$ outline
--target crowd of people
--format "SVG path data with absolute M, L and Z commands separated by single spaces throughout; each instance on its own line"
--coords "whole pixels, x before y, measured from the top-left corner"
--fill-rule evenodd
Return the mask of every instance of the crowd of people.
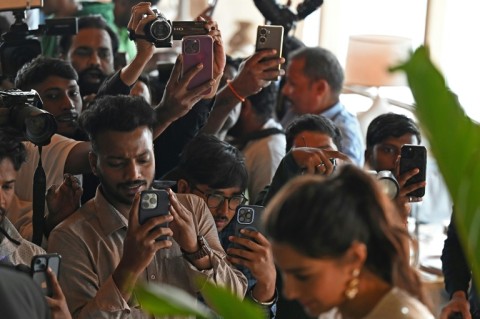
M 145 26 L 157 18 L 153 9 L 158 1 L 121 0 L 93 2 L 45 0 L 44 14 L 56 17 L 78 16 L 78 33 L 42 39 L 45 52 L 22 66 L 13 79 L 1 79 L 21 91 L 35 90 L 43 101 L 41 107 L 54 116 L 58 127 L 49 144 L 41 148 L 23 138 L 15 126 L 0 126 L 0 300 L 2 311 L 11 318 L 151 318 L 132 291 L 138 282 L 166 283 L 184 290 L 204 304 L 202 281 L 225 287 L 240 298 L 247 298 L 262 308 L 265 318 L 367 318 L 433 318 L 433 310 L 410 258 L 410 243 L 407 224 L 413 206 L 423 200 L 409 193 L 427 186 L 425 181 L 407 185 L 408 180 L 420 172 L 418 168 L 399 174 L 400 150 L 404 144 L 421 145 L 423 136 L 413 118 L 391 112 L 378 116 L 369 125 L 364 139 L 357 118 L 339 101 L 345 75 L 336 56 L 327 49 L 301 45 L 277 59 L 275 50 L 260 51 L 241 59 L 226 55 L 219 24 L 207 17 L 198 17 L 213 42 L 212 79 L 190 89 L 189 83 L 204 65 L 184 70 L 182 53 L 156 76 L 149 73 L 156 46 L 145 38 Z M 452 221 L 442 258 L 446 285 L 451 301 L 443 308 L 441 319 L 460 313 L 465 318 L 480 318 L 477 295 L 470 287 L 470 268 L 464 258 Z M 45 214 L 42 243 L 31 243 L 35 226 L 32 210 L 34 176 L 40 159 L 46 178 Z M 59 278 L 49 268 L 46 275 L 53 294 L 46 297 L 29 277 L 32 257 L 48 253 L 61 254 Z M 157 187 L 163 180 L 169 203 L 169 212 L 140 223 L 141 192 Z M 235 231 L 238 207 L 249 204 L 266 207 L 262 229 L 245 229 L 239 234 Z M 400 188 L 395 198 L 389 198 L 366 170 L 392 171 Z M 277 112 L 280 102 L 285 112 Z

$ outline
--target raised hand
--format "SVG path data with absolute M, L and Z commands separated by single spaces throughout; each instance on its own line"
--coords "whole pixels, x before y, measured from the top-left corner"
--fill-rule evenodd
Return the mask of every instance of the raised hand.
M 155 240 L 161 236 L 172 236 L 172 232 L 170 228 L 164 227 L 155 227 L 162 224 L 173 221 L 172 215 L 166 215 L 155 217 L 150 219 L 142 225 L 139 224 L 138 215 L 138 209 L 140 201 L 140 194 L 137 193 L 130 209 L 128 229 L 123 246 L 123 254 L 119 264 L 113 274 L 113 278 L 116 284 L 125 300 L 130 299 L 131 289 L 140 275 L 151 262 L 155 254 L 158 250 L 171 247 L 172 243 L 169 239 L 158 241 Z
M 57 225 L 77 210 L 80 206 L 80 199 L 83 193 L 83 189 L 81 188 L 79 180 L 74 176 L 70 174 L 64 174 L 64 180 L 60 186 L 52 185 L 48 190 L 46 196 L 46 200 L 49 213 L 46 219 L 46 233 L 48 234 Z
M 253 291 L 255 299 L 263 302 L 267 302 L 273 299 L 275 292 L 276 271 L 273 259 L 270 242 L 259 232 L 247 229 L 242 229 L 240 232 L 244 237 L 229 236 L 229 240 L 238 246 L 235 248 L 229 248 L 227 252 L 229 255 L 228 260 L 234 264 L 240 265 L 249 269 L 254 277 L 257 281 Z

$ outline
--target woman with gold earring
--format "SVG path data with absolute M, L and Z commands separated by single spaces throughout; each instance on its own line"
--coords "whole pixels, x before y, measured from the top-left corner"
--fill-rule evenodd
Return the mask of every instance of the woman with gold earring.
M 330 177 L 311 175 L 305 175 L 291 181 L 272 199 L 268 206 L 264 221 L 266 233 L 270 237 L 275 261 L 281 271 L 284 284 L 283 293 L 286 298 L 298 301 L 310 316 L 324 318 L 322 314 L 329 313 L 330 318 L 355 319 L 434 319 L 426 305 L 419 278 L 409 264 L 408 247 L 408 237 L 393 204 L 378 188 L 372 177 L 358 168 L 346 164 Z

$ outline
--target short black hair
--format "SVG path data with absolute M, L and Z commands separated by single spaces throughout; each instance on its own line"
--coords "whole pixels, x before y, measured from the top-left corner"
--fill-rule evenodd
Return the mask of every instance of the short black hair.
M 318 47 L 302 47 L 290 53 L 288 57 L 289 61 L 300 59 L 303 59 L 305 62 L 303 70 L 304 75 L 308 78 L 315 81 L 321 79 L 326 81 L 329 85 L 334 93 L 339 95 L 343 87 L 344 77 L 343 68 L 335 55 L 330 51 L 326 49 Z
M 24 145 L 21 141 L 22 137 L 17 135 L 16 131 L 3 127 L 5 128 L 0 129 L 0 161 L 6 159 L 10 159 L 13 164 L 15 170 L 18 171 L 23 163 L 26 161 L 27 153 L 26 149 Z
M 238 187 L 243 190 L 247 187 L 248 175 L 243 155 L 237 148 L 226 142 L 220 140 L 216 137 L 212 135 L 200 134 L 191 140 L 187 145 L 181 154 L 178 169 L 180 178 L 187 180 L 191 184 L 204 184 L 214 189 L 219 189 L 233 187 Z
M 93 15 L 82 16 L 78 18 L 78 30 L 89 28 L 93 28 L 105 30 L 109 35 L 111 40 L 113 55 L 114 55 L 118 52 L 119 44 L 119 40 L 117 36 L 113 30 L 102 16 L 97 14 Z M 59 45 L 61 53 L 66 56 L 67 55 L 72 43 L 73 35 L 65 35 L 60 38 Z
M 248 97 L 247 98 L 251 103 L 254 111 L 257 116 L 261 118 L 265 122 L 271 118 L 272 118 L 274 110 L 276 106 L 277 97 L 278 89 L 276 85 L 273 83 L 268 86 L 263 88 L 262 90 L 255 94 Z
M 379 116 L 372 120 L 368 127 L 366 137 L 366 147 L 369 149 L 382 142 L 390 137 L 400 137 L 408 133 L 415 135 L 420 145 L 421 141 L 421 134 L 419 128 L 413 120 L 405 115 L 393 113 L 386 113 Z
M 44 82 L 47 77 L 52 76 L 56 76 L 67 79 L 78 81 L 78 74 L 70 63 L 62 59 L 38 56 L 21 67 L 16 76 L 15 81 L 15 87 L 21 90 L 30 90 L 36 85 Z
M 135 96 L 120 95 L 116 96 L 103 96 L 96 99 L 89 108 L 82 112 L 79 118 L 79 123 L 82 129 L 87 133 L 92 144 L 92 149 L 97 152 L 97 136 L 102 133 L 108 131 L 130 132 L 141 126 L 147 126 L 152 130 L 156 121 L 155 112 L 151 106 L 147 103 L 143 97 Z
M 330 136 L 337 147 L 341 147 L 342 136 L 340 131 L 334 122 L 322 115 L 308 114 L 304 114 L 294 119 L 289 125 L 286 130 L 286 150 L 287 152 L 292 148 L 294 139 L 300 132 L 307 131 L 312 131 L 322 133 Z

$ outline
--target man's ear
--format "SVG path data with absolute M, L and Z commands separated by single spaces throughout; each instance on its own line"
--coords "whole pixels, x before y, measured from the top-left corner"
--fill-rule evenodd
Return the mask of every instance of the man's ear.
M 177 182 L 177 193 L 181 193 L 186 194 L 191 193 L 191 191 L 189 183 L 184 179 L 179 179 Z
M 370 148 L 366 148 L 364 153 L 364 157 L 365 163 L 371 170 L 372 166 L 371 162 L 372 156 L 372 152 Z
M 97 174 L 97 162 L 98 156 L 92 151 L 90 151 L 88 155 L 88 158 L 89 162 L 92 172 L 95 176 L 99 176 Z

